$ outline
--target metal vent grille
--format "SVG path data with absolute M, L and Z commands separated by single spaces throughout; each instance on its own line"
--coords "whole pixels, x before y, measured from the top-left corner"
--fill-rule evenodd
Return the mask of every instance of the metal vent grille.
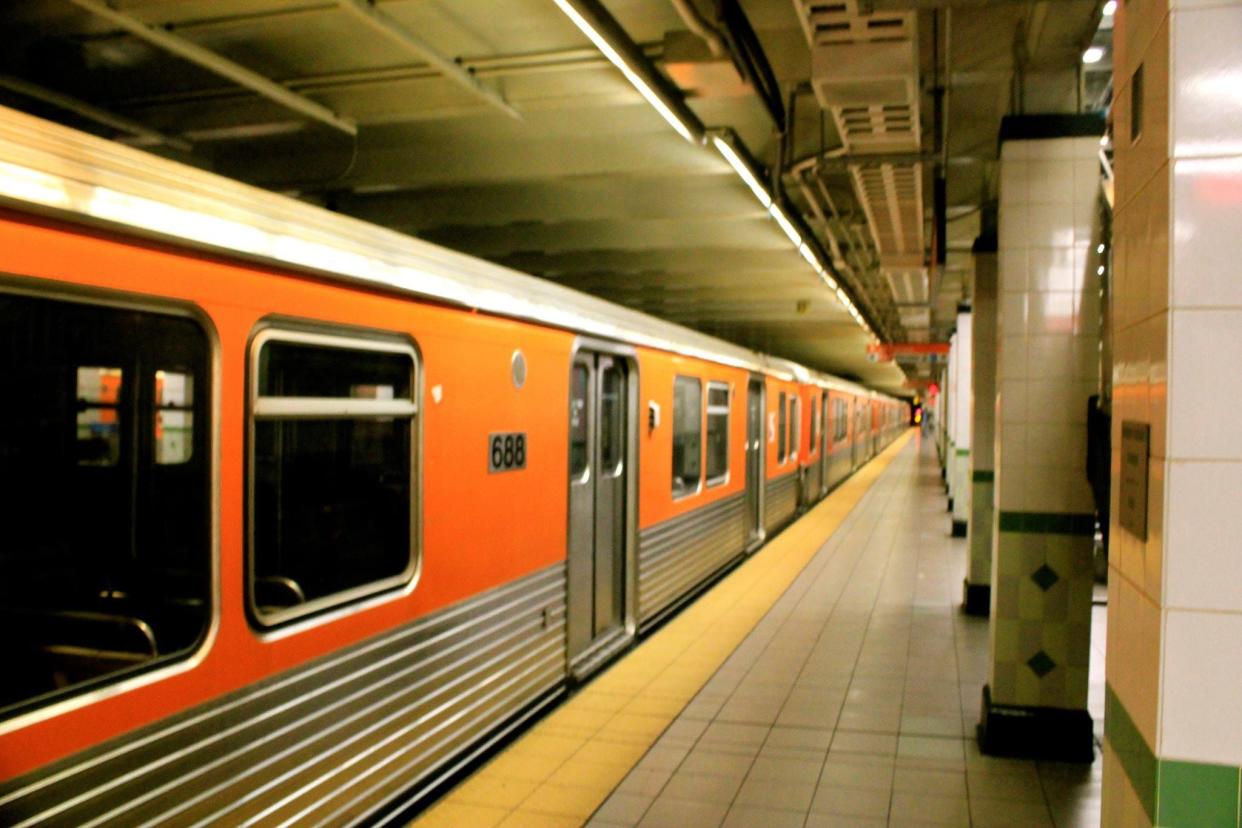
M 875 165 L 855 165 L 850 168 L 856 193 L 867 216 L 872 236 L 881 257 L 896 255 L 922 255 L 923 247 L 922 164 L 905 165 L 879 164 Z

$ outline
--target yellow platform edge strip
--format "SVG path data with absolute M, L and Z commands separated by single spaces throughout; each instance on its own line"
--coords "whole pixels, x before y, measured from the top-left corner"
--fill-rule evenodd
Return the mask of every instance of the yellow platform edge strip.
M 913 436 L 911 429 L 677 616 L 566 701 L 411 823 L 414 828 L 439 828 L 443 826 L 572 828 L 586 822 L 783 594 Z

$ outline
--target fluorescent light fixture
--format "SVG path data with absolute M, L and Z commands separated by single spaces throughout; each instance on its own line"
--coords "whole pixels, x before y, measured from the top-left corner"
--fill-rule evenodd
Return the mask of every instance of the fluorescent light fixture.
M 1103 275 L 1105 271 L 1105 267 L 1102 265 L 1097 268 L 1097 275 Z
M 1116 0 L 1107 0 L 1102 9 L 1102 17 L 1110 17 L 1115 14 L 1117 6 Z
M 752 170 L 738 154 L 731 145 L 719 136 L 712 136 L 712 143 L 738 175 L 747 185 L 755 196 L 765 209 L 770 209 L 772 205 L 772 199 L 766 188 L 755 176 Z
M 823 273 L 823 268 L 814 252 L 809 245 L 804 242 L 798 246 L 798 251 L 817 273 Z
M 800 247 L 803 243 L 800 235 L 789 219 L 777 204 L 773 203 L 769 208 L 769 212 L 777 222 L 782 230 L 794 245 L 796 247 Z
M 1097 253 L 1099 254 L 1103 254 L 1105 250 L 1105 245 L 1101 242 L 1097 247 Z
M 553 0 L 556 4 L 626 78 L 657 112 L 687 141 L 695 144 L 695 139 L 688 125 L 664 101 L 626 61 L 605 37 L 601 34 L 566 0 Z
M 1100 62 L 1103 58 L 1105 53 L 1102 47 L 1092 46 L 1085 50 L 1082 55 L 1082 62 L 1085 64 L 1094 64 Z
M 839 288 L 838 283 L 830 276 L 826 274 L 822 274 L 825 283 L 830 290 L 835 291 Z

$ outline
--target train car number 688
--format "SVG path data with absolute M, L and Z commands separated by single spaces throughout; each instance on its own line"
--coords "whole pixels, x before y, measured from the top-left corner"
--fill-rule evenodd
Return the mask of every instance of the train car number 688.
M 526 465 L 526 456 L 527 450 L 526 435 L 523 431 L 514 433 L 493 433 L 488 436 L 488 472 L 501 472 L 524 469 Z

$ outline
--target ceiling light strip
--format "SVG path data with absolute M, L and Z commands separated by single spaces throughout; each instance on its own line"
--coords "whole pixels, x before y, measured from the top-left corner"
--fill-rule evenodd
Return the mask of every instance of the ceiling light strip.
M 563 13 L 576 25 L 678 134 L 691 143 L 701 143 L 704 127 L 680 98 L 670 95 L 664 87 L 667 82 L 651 67 L 633 42 L 624 36 L 620 27 L 607 11 L 595 0 L 553 0 Z

